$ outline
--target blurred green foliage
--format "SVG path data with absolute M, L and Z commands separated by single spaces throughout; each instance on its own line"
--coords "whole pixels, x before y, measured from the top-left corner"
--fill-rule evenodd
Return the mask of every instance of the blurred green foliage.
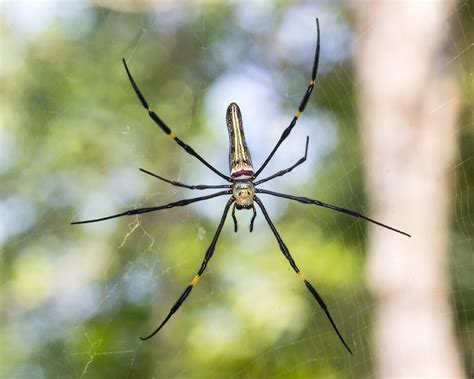
M 223 154 L 217 167 L 226 169 L 226 141 L 221 141 L 208 119 L 205 102 L 209 87 L 246 54 L 253 54 L 281 76 L 289 97 L 280 100 L 289 116 L 294 112 L 310 69 L 309 62 L 302 66 L 288 58 L 282 62 L 272 62 L 250 50 L 252 45 L 278 50 L 270 33 L 259 33 L 237 26 L 235 5 L 181 6 L 132 13 L 99 8 L 79 9 L 77 18 L 58 17 L 31 39 L 19 33 L 6 12 L 2 17 L 2 136 L 2 209 L 15 209 L 14 217 L 2 220 L 12 225 L 2 248 L 2 377 L 260 377 L 323 378 L 370 377 L 372 360 L 370 328 L 372 305 L 364 286 L 363 265 L 366 246 L 366 225 L 341 215 L 299 206 L 284 208 L 282 201 L 269 208 L 273 214 L 281 206 L 284 212 L 274 219 L 300 267 L 320 290 L 356 356 L 348 357 L 323 314 L 290 270 L 265 224 L 261 221 L 253 234 L 247 233 L 248 214 L 241 212 L 239 234 L 234 234 L 228 219 L 209 269 L 183 307 L 160 334 L 146 343 L 137 338 L 155 329 L 197 269 L 218 221 L 200 208 L 180 209 L 88 226 L 69 226 L 71 220 L 105 215 L 146 204 L 160 204 L 192 195 L 138 173 L 139 166 L 173 179 L 180 177 L 184 182 L 199 165 L 164 136 L 147 117 L 128 84 L 120 59 L 125 56 L 145 95 L 176 133 L 205 156 Z M 289 177 L 279 185 L 296 192 L 355 209 L 367 210 L 358 135 L 354 79 L 349 58 L 324 69 L 307 111 L 310 115 L 317 108 L 332 114 L 337 142 L 302 188 Z M 453 170 L 457 180 L 452 248 L 455 308 L 456 319 L 467 356 L 472 337 L 472 278 L 468 270 L 473 238 L 473 112 L 462 113 L 459 162 Z M 298 5 L 275 3 L 265 18 L 268 25 L 275 25 Z M 227 61 L 218 56 L 222 42 L 236 55 Z M 208 209 L 221 211 L 225 199 L 209 201 Z M 460 8 L 459 28 L 467 28 L 467 10 Z M 472 59 L 461 66 L 465 77 L 472 75 Z M 461 35 L 456 37 L 458 53 L 468 44 Z M 468 103 L 472 104 L 472 83 L 464 85 Z M 332 40 L 323 30 L 323 50 Z M 324 9 L 342 18 L 337 8 Z

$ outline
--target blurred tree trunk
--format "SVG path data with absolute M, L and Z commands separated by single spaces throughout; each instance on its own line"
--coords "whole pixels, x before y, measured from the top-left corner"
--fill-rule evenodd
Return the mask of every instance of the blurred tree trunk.
M 365 151 L 369 196 L 374 218 L 412 234 L 412 239 L 371 225 L 370 255 L 368 265 L 369 287 L 376 301 L 375 324 L 374 329 L 377 377 L 439 377 L 460 378 L 464 377 L 456 342 L 450 305 L 450 291 L 448 271 L 448 240 L 450 223 L 452 179 L 451 170 L 456 152 L 456 124 L 460 103 L 460 95 L 458 87 L 442 58 L 444 43 L 450 40 L 447 24 L 447 19 L 453 10 L 454 2 L 447 1 L 388 1 L 361 3 L 358 12 L 359 45 L 356 63 L 360 93 L 362 136 Z

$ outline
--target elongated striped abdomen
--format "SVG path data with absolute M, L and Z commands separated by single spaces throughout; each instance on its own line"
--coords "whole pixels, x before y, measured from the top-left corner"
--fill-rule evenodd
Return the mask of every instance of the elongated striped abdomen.
M 230 147 L 229 150 L 229 164 L 231 177 L 235 179 L 249 179 L 254 173 L 249 150 L 246 143 L 241 114 L 239 107 L 236 103 L 232 103 L 227 107 L 226 119 L 228 131 Z

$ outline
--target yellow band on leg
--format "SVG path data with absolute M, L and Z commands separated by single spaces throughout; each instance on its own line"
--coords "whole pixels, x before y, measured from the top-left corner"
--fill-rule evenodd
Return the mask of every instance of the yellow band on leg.
M 191 282 L 191 285 L 194 286 L 198 281 L 200 277 L 199 275 L 195 275 Z
M 297 273 L 300 278 L 304 281 L 305 280 L 305 276 L 304 276 L 303 272 L 300 271 Z

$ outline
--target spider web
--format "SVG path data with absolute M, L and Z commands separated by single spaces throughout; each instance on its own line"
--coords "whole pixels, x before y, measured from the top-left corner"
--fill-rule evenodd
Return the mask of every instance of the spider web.
M 239 231 L 236 235 L 229 216 L 208 269 L 186 302 L 157 336 L 144 343 L 137 339 L 155 329 L 197 271 L 224 209 L 225 197 L 182 208 L 74 227 L 68 222 L 117 213 L 127 209 L 165 203 L 203 194 L 169 186 L 137 171 L 139 167 L 188 184 L 220 184 L 219 178 L 172 143 L 148 118 L 131 90 L 119 58 L 124 57 L 148 100 L 178 136 L 224 173 L 228 171 L 225 109 L 231 101 L 240 105 L 254 166 L 261 164 L 295 111 L 308 82 L 316 37 L 314 14 L 322 21 L 322 46 L 317 87 L 296 128 L 264 171 L 267 175 L 293 164 L 304 154 L 305 136 L 311 137 L 307 162 L 291 173 L 261 187 L 312 197 L 368 214 L 355 98 L 357 86 L 351 66 L 357 39 L 342 5 L 297 2 L 290 5 L 244 2 L 231 5 L 167 5 L 139 6 L 124 2 L 112 9 L 108 2 L 95 6 L 80 1 L 40 3 L 4 2 L 2 17 L 2 98 L 1 169 L 3 188 L 0 206 L 2 218 L 2 377 L 262 377 L 369 377 L 373 375 L 372 319 L 375 308 L 365 286 L 365 266 L 368 236 L 365 224 L 352 218 L 262 195 L 265 205 L 300 268 L 322 294 L 340 330 L 356 355 L 352 358 L 345 352 L 326 318 L 293 273 L 259 212 L 253 233 L 248 233 L 250 212 L 238 211 Z M 474 176 L 472 112 L 464 111 L 459 123 L 459 155 L 451 170 L 456 180 L 452 230 L 450 238 L 453 316 L 466 371 L 472 374 L 473 296 L 472 265 L 473 237 L 472 192 Z M 467 104 L 472 103 L 472 4 L 461 1 L 452 17 L 451 46 L 445 64 L 458 66 Z

